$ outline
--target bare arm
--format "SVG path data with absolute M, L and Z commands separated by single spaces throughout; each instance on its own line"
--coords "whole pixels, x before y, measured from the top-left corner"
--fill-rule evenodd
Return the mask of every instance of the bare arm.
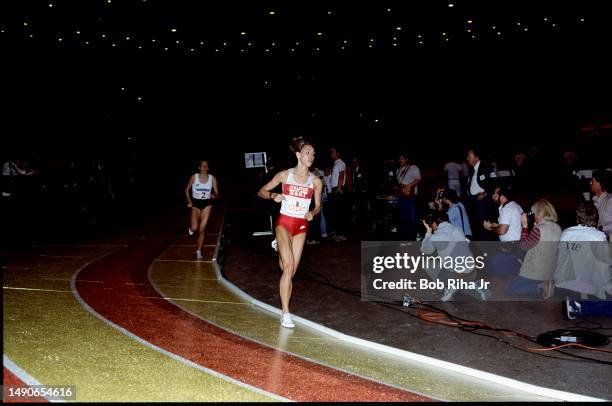
M 509 225 L 507 224 L 500 224 L 493 230 L 499 235 L 503 235 L 507 233 L 509 229 Z
M 503 235 L 507 233 L 509 228 L 509 224 L 502 224 L 492 223 L 488 221 L 484 221 L 483 225 L 485 229 L 495 232 L 498 235 Z
M 279 203 L 283 200 L 282 195 L 274 193 L 270 191 L 282 183 L 286 181 L 286 171 L 280 171 L 267 183 L 258 191 L 258 196 L 263 199 L 272 199 Z
M 321 207 L 321 196 L 323 187 L 322 182 L 319 178 L 314 178 L 314 196 L 315 208 L 311 211 L 307 213 L 305 218 L 310 222 L 316 215 L 320 213 Z
M 194 182 L 194 176 L 191 176 L 186 186 L 185 190 L 185 194 L 187 201 L 187 203 L 188 207 L 192 207 L 191 197 L 189 193 L 189 191 Z
M 213 176 L 212 181 L 212 185 L 214 194 L 214 198 L 219 198 L 219 194 L 217 182 L 216 177 Z

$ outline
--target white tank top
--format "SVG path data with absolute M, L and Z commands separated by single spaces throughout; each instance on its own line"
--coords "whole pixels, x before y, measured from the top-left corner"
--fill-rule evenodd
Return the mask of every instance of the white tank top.
M 311 200 L 314 192 L 314 175 L 309 172 L 309 176 L 305 184 L 298 184 L 295 179 L 293 172 L 293 169 L 289 169 L 286 183 L 283 184 L 282 189 L 284 200 L 282 201 L 280 213 L 287 216 L 299 218 L 304 218 L 310 207 Z
M 200 182 L 199 173 L 194 174 L 194 182 L 192 185 L 192 197 L 195 199 L 211 199 L 212 181 L 213 176 L 208 173 L 208 180 L 205 184 Z

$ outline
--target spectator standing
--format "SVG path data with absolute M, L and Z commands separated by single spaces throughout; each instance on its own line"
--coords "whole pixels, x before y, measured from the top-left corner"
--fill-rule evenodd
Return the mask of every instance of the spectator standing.
M 346 200 L 346 180 L 347 176 L 346 171 L 346 164 L 341 158 L 340 152 L 337 147 L 331 147 L 330 154 L 333 161 L 333 165 L 330 180 L 331 193 L 328 195 L 329 203 L 329 210 L 328 225 L 332 234 L 333 241 L 345 241 L 346 237 L 343 235 L 346 231 L 347 222 L 350 215 L 350 207 L 347 207 Z
M 408 154 L 402 154 L 399 158 L 400 167 L 396 170 L 396 177 L 398 185 L 399 202 L 400 210 L 400 227 L 402 234 L 402 238 L 406 240 L 414 240 L 416 236 L 416 223 L 418 219 L 417 214 L 417 202 L 418 186 L 421 181 L 421 173 L 419 168 L 415 165 L 410 164 L 410 160 Z
M 492 212 L 492 204 L 490 194 L 493 184 L 492 167 L 487 163 L 480 160 L 480 152 L 475 149 L 470 149 L 467 155 L 467 161 L 471 169 L 469 178 L 467 184 L 467 192 L 469 204 L 471 211 L 471 217 L 473 221 L 472 228 L 475 240 L 484 241 L 493 240 L 493 236 L 481 227 L 484 221 L 488 220 L 491 216 Z
M 448 189 L 454 190 L 458 197 L 461 195 L 461 180 L 463 169 L 462 165 L 453 160 L 446 163 L 443 169 L 445 174 L 446 186 L 447 190 Z

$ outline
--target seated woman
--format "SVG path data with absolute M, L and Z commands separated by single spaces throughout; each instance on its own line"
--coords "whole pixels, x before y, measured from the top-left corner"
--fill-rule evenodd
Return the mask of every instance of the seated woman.
M 533 229 L 529 232 L 528 223 L 528 215 L 524 212 L 521 217 L 522 229 L 520 243 L 521 249 L 527 251 L 523 260 L 517 279 L 507 288 L 507 294 L 516 295 L 548 298 L 552 296 L 553 286 L 552 282 L 555 269 L 558 250 L 558 245 L 562 231 L 557 223 L 558 219 L 556 211 L 550 202 L 545 199 L 539 199 L 531 208 L 531 212 L 534 213 L 535 220 Z
M 569 319 L 573 319 L 577 316 L 612 316 L 612 302 L 607 300 L 612 297 L 612 255 L 611 246 L 607 241 L 606 235 L 601 231 L 597 230 L 598 220 L 598 212 L 592 202 L 583 202 L 577 206 L 576 215 L 578 225 L 565 230 L 561 236 L 557 263 L 554 278 L 557 297 L 564 299 L 563 313 Z M 580 299 L 594 299 L 592 300 L 578 300 Z

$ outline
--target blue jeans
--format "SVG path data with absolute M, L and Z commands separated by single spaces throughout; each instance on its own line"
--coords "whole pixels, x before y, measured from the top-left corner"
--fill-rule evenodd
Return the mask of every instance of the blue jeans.
M 470 199 L 470 204 L 471 212 L 468 216 L 472 222 L 471 227 L 473 237 L 475 241 L 496 241 L 497 237 L 495 233 L 485 230 L 482 223 L 486 220 L 490 220 L 494 212 L 493 204 L 488 195 L 482 199 L 472 196 Z
M 555 293 L 557 297 L 562 298 L 567 297 L 570 301 L 574 301 L 580 304 L 580 310 L 578 314 L 580 316 L 589 316 L 612 317 L 612 301 L 609 295 L 606 296 L 606 300 L 596 300 L 580 299 L 580 293 L 570 290 L 562 288 L 556 288 Z
M 320 219 L 320 231 L 322 235 L 327 235 L 327 225 L 324 213 L 324 207 L 325 207 L 327 203 L 326 202 L 321 204 Z
M 416 198 L 412 196 L 400 196 L 399 200 L 400 210 L 400 227 L 402 238 L 405 240 L 415 240 L 416 236 L 416 229 L 415 224 L 417 221 L 417 214 L 416 207 L 417 205 Z
M 543 281 L 534 280 L 518 276 L 516 280 L 511 284 L 507 287 L 507 293 L 511 295 L 530 296 L 534 296 L 541 297 L 542 294 L 538 286 Z
M 612 301 L 578 301 L 581 306 L 579 314 L 581 316 L 593 316 L 608 317 L 612 317 Z
M 521 265 L 522 264 L 518 261 L 523 257 L 524 253 L 520 248 L 516 247 L 512 252 L 500 252 L 491 258 L 488 264 L 486 272 L 489 275 L 518 275 Z

